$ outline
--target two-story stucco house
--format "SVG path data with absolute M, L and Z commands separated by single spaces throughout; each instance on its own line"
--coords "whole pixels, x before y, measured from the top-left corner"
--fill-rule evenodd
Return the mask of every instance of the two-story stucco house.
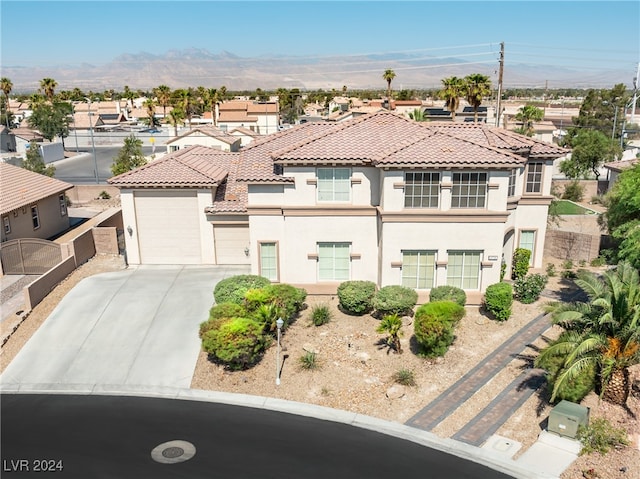
M 509 266 L 514 249 L 519 246 L 532 250 L 532 267 L 541 268 L 551 183 L 552 160 L 566 153 L 563 149 L 484 124 L 418 123 L 386 111 L 339 123 L 314 123 L 301 125 L 261 139 L 233 154 L 200 147 L 184 150 L 109 181 L 120 188 L 124 220 L 134 232 L 127 239 L 128 258 L 131 263 L 251 264 L 251 270 L 274 281 L 301 285 L 311 292 L 334 292 L 340 282 L 350 279 L 372 280 L 379 286 L 402 283 L 425 294 L 434 286 L 449 284 L 465 288 L 471 301 L 477 301 L 488 285 L 499 281 L 502 260 Z
M 236 151 L 240 148 L 242 139 L 218 128 L 211 126 L 200 126 L 189 131 L 166 142 L 167 153 L 173 152 L 195 145 L 200 145 L 209 147 L 224 151 Z

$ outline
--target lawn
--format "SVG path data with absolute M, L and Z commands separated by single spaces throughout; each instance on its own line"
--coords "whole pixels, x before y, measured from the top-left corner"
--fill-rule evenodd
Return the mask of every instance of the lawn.
M 572 202 L 565 200 L 559 200 L 554 203 L 555 213 L 559 215 L 580 215 L 595 214 L 594 210 L 590 210 Z

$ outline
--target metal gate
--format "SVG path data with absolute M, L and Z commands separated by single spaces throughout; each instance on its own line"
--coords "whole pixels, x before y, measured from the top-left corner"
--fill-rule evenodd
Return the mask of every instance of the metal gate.
M 62 254 L 60 245 L 50 241 L 34 238 L 25 238 L 8 241 L 0 244 L 0 258 L 4 274 L 43 274 L 57 264 L 61 262 L 62 258 Z

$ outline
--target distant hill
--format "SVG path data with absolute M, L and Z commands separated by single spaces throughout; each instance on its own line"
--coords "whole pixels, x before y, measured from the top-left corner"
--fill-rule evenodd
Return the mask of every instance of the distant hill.
M 385 89 L 387 84 L 382 78 L 383 71 L 390 68 L 397 73 L 392 85 L 394 90 L 440 88 L 442 78 L 453 76 L 463 77 L 472 73 L 486 74 L 496 85 L 498 64 L 490 65 L 467 63 L 454 58 L 429 59 L 423 55 L 402 54 L 320 57 L 302 57 L 280 56 L 245 58 L 225 51 L 215 54 L 203 49 L 169 51 L 162 55 L 153 55 L 148 53 L 122 54 L 106 64 L 59 65 L 54 67 L 36 68 L 17 66 L 2 66 L 3 76 L 11 79 L 15 93 L 36 91 L 42 78 L 54 78 L 58 83 L 58 90 L 70 90 L 77 87 L 83 90 L 101 91 L 111 89 L 122 90 L 125 84 L 132 89 L 147 90 L 164 83 L 173 89 L 200 86 L 215 88 L 224 85 L 230 90 L 289 88 L 339 90 L 345 85 L 350 89 Z M 528 87 L 540 88 L 609 88 L 618 83 L 631 84 L 628 71 L 607 70 L 586 72 L 573 69 L 539 65 L 509 64 L 507 55 L 504 72 L 504 88 Z

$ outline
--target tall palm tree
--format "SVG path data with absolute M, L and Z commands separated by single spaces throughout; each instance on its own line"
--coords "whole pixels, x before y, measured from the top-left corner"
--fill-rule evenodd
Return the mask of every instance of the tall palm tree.
M 516 131 L 523 134 L 528 136 L 532 136 L 536 132 L 533 128 L 533 123 L 536 121 L 541 121 L 544 117 L 544 112 L 543 110 L 532 105 L 526 105 L 521 107 L 515 116 L 516 120 L 521 121 L 523 124 L 521 129 L 517 129 Z
M 50 78 L 45 78 L 40 81 L 40 89 L 46 97 L 48 101 L 52 103 L 55 93 L 55 88 L 59 85 L 54 79 Z
M 130 109 L 132 110 L 134 105 L 133 100 L 135 98 L 135 94 L 130 88 L 128 85 L 125 85 L 123 95 L 126 100 L 127 98 L 127 105 L 129 108 L 129 103 L 130 105 Z
M 391 69 L 386 69 L 382 76 L 382 77 L 387 83 L 387 97 L 390 102 L 391 98 L 391 83 L 392 81 L 396 76 L 395 72 Z
M 150 128 L 152 128 L 158 125 L 158 121 L 156 117 L 155 116 L 156 111 L 155 110 L 155 104 L 154 100 L 149 99 L 144 102 L 144 106 L 145 106 L 147 110 L 148 122 Z
M 10 79 L 6 77 L 2 77 L 0 80 L 0 88 L 4 94 L 5 100 L 5 117 L 6 121 L 7 129 L 9 129 L 9 114 L 10 110 L 9 103 L 9 95 L 12 91 L 13 85 Z
M 168 119 L 169 123 L 174 127 L 175 136 L 178 136 L 178 127 L 179 123 L 183 121 L 185 117 L 184 112 L 179 108 L 174 108 L 169 112 Z
M 568 332 L 556 342 L 542 351 L 536 362 L 540 363 L 551 357 L 563 358 L 562 365 L 554 383 L 551 400 L 553 401 L 564 384 L 576 378 L 588 368 L 596 368 L 600 381 L 600 396 L 605 400 L 615 404 L 624 405 L 630 392 L 629 367 L 640 363 L 640 283 L 638 271 L 628 263 L 622 261 L 614 271 L 606 271 L 601 278 L 592 273 L 583 274 L 576 282 L 589 298 L 589 303 L 552 303 L 546 308 L 552 315 L 553 322 L 563 327 Z
M 184 113 L 188 121 L 189 129 L 191 129 L 191 120 L 193 113 L 193 95 L 190 89 L 182 89 L 180 90 L 176 90 L 178 104 Z
M 209 88 L 207 94 L 207 103 L 211 111 L 212 117 L 212 122 L 213 126 L 217 126 L 216 112 L 219 102 L 218 91 L 214 88 Z
M 452 115 L 452 121 L 455 121 L 456 112 L 459 107 L 460 99 L 464 94 L 464 80 L 454 76 L 441 80 L 444 88 L 437 94 L 441 99 L 445 100 L 445 105 Z
M 464 78 L 465 83 L 466 95 L 467 100 L 474 110 L 474 122 L 477 123 L 478 119 L 478 110 L 482 102 L 483 98 L 491 94 L 491 82 L 488 76 L 476 73 L 469 75 Z
M 155 88 L 154 91 L 158 105 L 163 106 L 163 117 L 166 118 L 166 107 L 170 104 L 171 94 L 171 90 L 169 86 L 163 84 Z

